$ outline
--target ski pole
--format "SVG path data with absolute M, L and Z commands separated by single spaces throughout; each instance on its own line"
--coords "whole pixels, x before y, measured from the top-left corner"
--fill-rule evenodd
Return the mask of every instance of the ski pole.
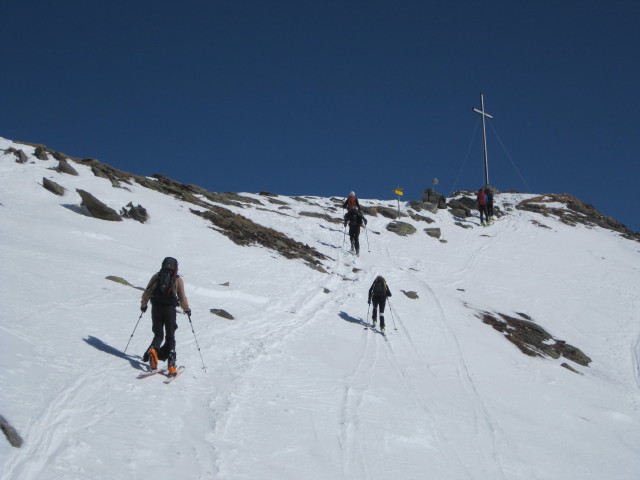
M 369 316 L 368 318 L 370 308 L 370 304 L 371 306 L 370 301 L 368 305 L 367 315 L 365 319 L 368 323 Z
M 365 230 L 367 241 L 368 253 L 370 253 L 369 239 L 368 236 L 368 230 L 365 225 Z
M 344 251 L 344 247 L 346 240 L 346 226 L 345 224 L 343 231 L 343 243 L 342 248 Z
M 125 348 L 123 353 L 126 354 L 126 351 L 133 336 L 136 330 L 140 320 L 142 316 L 145 312 L 143 311 L 140 315 L 131 335 L 129 340 Z
M 191 327 L 198 350 L 203 364 L 203 369 L 206 373 L 206 369 L 202 355 L 201 350 L 199 346 L 195 332 L 193 326 L 191 319 L 190 314 L 187 314 Z
M 394 325 L 395 330 L 397 330 L 397 325 L 396 327 L 395 319 L 393 314 L 393 310 L 389 299 L 387 297 L 387 300 L 389 304 L 389 310 L 391 314 Z

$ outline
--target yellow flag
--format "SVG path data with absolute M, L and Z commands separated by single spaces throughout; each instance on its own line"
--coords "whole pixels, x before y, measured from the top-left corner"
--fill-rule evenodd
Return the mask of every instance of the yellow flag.
M 394 193 L 400 196 L 404 195 L 403 194 L 403 189 L 399 188 L 395 190 L 394 189 Z

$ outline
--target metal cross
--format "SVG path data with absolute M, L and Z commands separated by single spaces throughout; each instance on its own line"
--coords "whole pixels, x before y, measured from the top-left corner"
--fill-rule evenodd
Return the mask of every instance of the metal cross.
M 481 115 L 482 115 L 483 134 L 484 154 L 484 174 L 485 186 L 489 186 L 488 165 L 487 145 L 486 136 L 486 131 L 485 118 L 493 119 L 493 117 L 489 114 L 484 111 L 484 102 L 483 95 L 481 92 L 480 96 L 481 102 L 481 109 L 473 108 L 473 111 Z

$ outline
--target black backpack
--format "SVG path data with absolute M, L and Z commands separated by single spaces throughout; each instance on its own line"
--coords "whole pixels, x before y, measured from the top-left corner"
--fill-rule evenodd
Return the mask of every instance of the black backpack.
M 379 276 L 380 277 L 377 277 L 374 283 L 373 292 L 373 296 L 380 297 L 386 297 L 387 295 L 387 287 L 386 282 L 383 277 Z
M 156 304 L 165 305 L 171 305 L 178 306 L 179 302 L 175 290 L 176 290 L 175 285 L 177 274 L 177 260 L 171 257 L 167 257 L 163 262 L 161 270 L 158 272 L 156 280 L 156 285 L 151 297 L 151 301 Z

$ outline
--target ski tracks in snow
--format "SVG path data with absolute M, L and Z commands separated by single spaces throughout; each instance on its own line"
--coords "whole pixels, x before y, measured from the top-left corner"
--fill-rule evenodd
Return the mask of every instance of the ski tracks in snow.
M 74 464 L 75 457 L 90 449 L 89 444 L 76 438 L 75 432 L 82 429 L 90 429 L 99 422 L 102 417 L 111 413 L 111 407 L 95 403 L 87 398 L 86 386 L 91 383 L 92 373 L 86 372 L 63 384 L 60 390 L 45 407 L 39 417 L 31 420 L 29 430 L 25 432 L 26 441 L 19 454 L 10 457 L 3 469 L 3 478 L 19 478 L 25 480 L 38 480 L 44 478 L 57 478 L 55 473 L 51 471 L 53 458 L 53 468 L 66 475 L 82 477 L 83 473 Z M 86 420 L 82 425 L 77 425 L 81 420 Z
M 364 451 L 362 438 L 360 413 L 362 409 L 365 395 L 371 383 L 378 360 L 379 355 L 377 338 L 372 340 L 370 330 L 365 327 L 362 332 L 358 357 L 358 361 L 355 367 L 345 379 L 344 392 L 342 403 L 340 422 L 340 445 L 342 457 L 342 472 L 346 478 L 361 478 L 362 472 L 367 472 L 368 463 L 367 458 L 374 453 Z M 370 478 L 367 473 L 364 478 Z

